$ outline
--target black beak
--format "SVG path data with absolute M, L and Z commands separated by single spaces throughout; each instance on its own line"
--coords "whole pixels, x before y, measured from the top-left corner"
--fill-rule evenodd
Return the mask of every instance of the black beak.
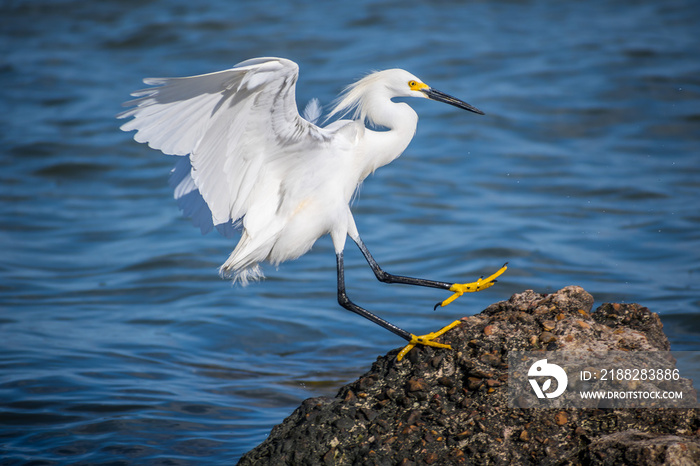
M 439 91 L 432 88 L 424 89 L 421 90 L 429 99 L 449 104 L 459 108 L 473 112 L 484 116 L 484 112 L 469 104 L 465 102 Z

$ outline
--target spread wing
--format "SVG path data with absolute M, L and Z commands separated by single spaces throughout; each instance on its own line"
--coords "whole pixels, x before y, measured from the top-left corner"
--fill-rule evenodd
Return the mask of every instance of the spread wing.
M 296 105 L 295 88 L 298 77 L 298 65 L 290 60 L 278 58 L 258 58 L 241 62 L 229 70 L 183 78 L 152 78 L 144 80 L 147 85 L 157 86 L 132 93 L 135 99 L 123 105 L 134 107 L 119 114 L 118 118 L 134 117 L 120 127 L 125 131 L 136 130 L 135 139 L 167 154 L 190 157 L 191 170 L 184 159 L 177 165 L 171 180 L 180 206 L 194 211 L 201 217 L 193 219 L 202 228 L 234 222 L 244 216 L 253 200 L 254 188 L 273 164 L 298 163 L 299 147 L 313 149 L 329 139 L 329 132 L 301 118 Z M 211 213 L 211 220 L 202 203 L 199 194 Z

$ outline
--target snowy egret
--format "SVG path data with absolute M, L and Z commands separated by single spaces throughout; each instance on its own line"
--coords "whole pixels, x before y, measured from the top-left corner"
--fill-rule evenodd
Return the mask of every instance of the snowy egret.
M 225 235 L 242 228 L 241 239 L 220 270 L 221 275 L 244 284 L 263 277 L 259 263 L 265 261 L 275 264 L 297 258 L 307 252 L 319 237 L 330 233 L 335 250 L 337 266 L 337 295 L 339 304 L 410 342 L 398 356 L 399 361 L 416 344 L 445 348 L 451 347 L 433 340 L 458 324 L 459 320 L 437 332 L 416 336 L 388 322 L 356 304 L 348 298 L 345 287 L 343 253 L 347 235 L 355 242 L 379 281 L 437 288 L 452 291 L 452 295 L 434 307 L 445 306 L 466 292 L 474 292 L 490 287 L 506 269 L 505 265 L 490 277 L 466 284 L 450 283 L 389 274 L 380 267 L 359 236 L 349 205 L 358 186 L 368 175 L 397 158 L 406 148 L 415 134 L 418 116 L 408 104 L 391 100 L 398 97 L 428 98 L 479 114 L 484 113 L 464 102 L 434 89 L 407 71 L 394 69 L 372 73 L 346 88 L 327 118 L 352 113 L 353 119 L 338 119 L 324 127 L 315 124 L 320 109 L 312 104 L 304 119 L 300 116 L 294 99 L 299 66 L 292 61 L 280 58 L 256 58 L 241 62 L 228 70 L 189 77 L 144 79 L 150 88 L 132 93 L 137 98 L 123 104 L 132 108 L 119 114 L 118 118 L 134 117 L 120 127 L 125 131 L 137 130 L 134 139 L 166 154 L 182 156 L 171 174 L 171 184 L 180 207 L 205 233 L 215 227 Z

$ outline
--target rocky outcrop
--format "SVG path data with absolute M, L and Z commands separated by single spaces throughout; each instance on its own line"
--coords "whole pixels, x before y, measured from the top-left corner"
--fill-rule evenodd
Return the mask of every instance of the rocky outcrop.
M 478 315 L 463 319 L 463 324 L 445 334 L 440 341 L 451 344 L 453 351 L 426 347 L 415 347 L 400 363 L 396 359 L 397 350 L 377 359 L 370 370 L 354 382 L 342 387 L 335 398 L 322 397 L 307 399 L 281 424 L 273 428 L 268 438 L 242 458 L 239 464 L 309 465 L 482 464 L 700 464 L 700 410 L 693 408 L 554 409 L 513 407 L 508 401 L 508 353 L 514 351 L 610 351 L 664 351 L 670 348 L 658 315 L 637 304 L 604 304 L 592 313 L 593 297 L 581 288 L 571 286 L 548 296 L 527 291 L 490 306 Z M 693 391 L 689 380 L 680 380 L 685 388 Z

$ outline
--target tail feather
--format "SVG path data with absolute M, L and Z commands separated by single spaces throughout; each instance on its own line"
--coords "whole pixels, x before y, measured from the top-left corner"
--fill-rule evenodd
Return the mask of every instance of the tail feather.
M 239 242 L 224 264 L 220 267 L 219 272 L 223 278 L 232 278 L 234 284 L 238 282 L 245 286 L 251 281 L 257 281 L 265 277 L 260 267 L 259 263 L 267 259 L 274 241 L 263 241 L 262 244 L 256 244 L 251 238 L 245 230 Z
M 250 281 L 258 281 L 265 278 L 259 264 L 257 264 L 238 270 L 233 270 L 222 265 L 219 272 L 222 277 L 232 279 L 233 284 L 239 283 L 243 286 L 247 286 Z

